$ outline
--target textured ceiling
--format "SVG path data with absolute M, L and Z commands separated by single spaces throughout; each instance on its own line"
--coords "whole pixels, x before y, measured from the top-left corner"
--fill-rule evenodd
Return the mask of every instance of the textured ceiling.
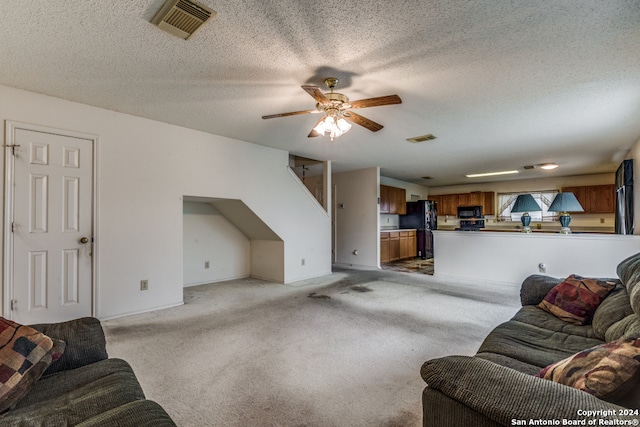
M 520 178 L 612 172 L 640 134 L 640 0 L 475 1 L 377 0 L 201 0 L 218 15 L 188 42 L 162 31 L 149 22 L 164 0 L 109 1 L 99 0 L 51 0 L 43 1 L 1 0 L 0 84 L 16 87 L 290 151 L 304 157 L 334 161 L 334 171 L 379 166 L 385 176 L 434 186 L 470 182 L 463 174 L 509 169 L 521 169 Z M 330 75 L 341 79 L 338 90 L 353 100 L 392 94 L 401 96 L 403 104 L 362 109 L 357 112 L 386 126 L 376 134 L 358 126 L 332 143 L 328 138 L 306 138 L 319 116 L 304 115 L 262 120 L 262 115 L 314 108 L 315 102 L 299 85 L 321 84 Z M 556 171 L 523 170 L 521 166 L 554 161 L 561 165 Z M 429 133 L 438 139 L 413 145 L 405 139 Z

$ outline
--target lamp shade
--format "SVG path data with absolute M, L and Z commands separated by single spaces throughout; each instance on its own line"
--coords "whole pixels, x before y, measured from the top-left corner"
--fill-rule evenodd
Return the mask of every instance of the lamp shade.
M 511 208 L 511 212 L 533 212 L 542 210 L 531 194 L 522 194 L 518 195 L 512 209 Z
M 548 210 L 554 212 L 583 212 L 584 210 L 573 193 L 571 192 L 561 192 L 557 194 Z

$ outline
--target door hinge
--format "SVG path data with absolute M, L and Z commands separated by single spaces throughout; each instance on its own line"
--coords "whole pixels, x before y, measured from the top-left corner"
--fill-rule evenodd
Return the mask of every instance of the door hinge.
M 17 300 L 13 299 L 12 298 L 10 305 L 10 309 L 11 311 L 15 311 L 17 308 Z
M 11 232 L 13 233 L 15 232 L 17 227 L 18 227 L 18 224 L 14 222 L 12 222 L 11 225 Z
M 12 145 L 2 145 L 7 148 L 11 148 L 12 152 L 12 155 L 15 156 L 15 149 L 18 147 L 20 147 L 20 145 L 16 144 Z

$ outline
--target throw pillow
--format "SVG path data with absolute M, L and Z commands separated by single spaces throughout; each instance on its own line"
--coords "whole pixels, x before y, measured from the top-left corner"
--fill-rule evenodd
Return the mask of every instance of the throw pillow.
M 624 339 L 602 344 L 580 352 L 567 358 L 543 368 L 536 376 L 575 388 L 586 392 L 604 400 L 624 405 L 633 400 L 637 405 L 638 393 L 638 384 L 640 377 L 640 338 Z
M 19 400 L 27 394 L 49 365 L 60 357 L 64 351 L 65 343 L 58 340 L 54 340 L 30 327 L 24 326 L 4 318 L 0 317 L 0 413 L 15 407 Z
M 590 320 L 598 306 L 606 296 L 610 294 L 616 286 L 616 282 L 582 277 L 577 275 L 570 275 L 561 283 L 557 285 L 549 291 L 538 307 L 569 323 L 580 325 L 587 324 Z

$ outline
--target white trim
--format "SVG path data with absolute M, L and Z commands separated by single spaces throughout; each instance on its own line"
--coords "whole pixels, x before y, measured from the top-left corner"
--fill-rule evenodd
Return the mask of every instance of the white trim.
M 3 298 L 2 311 L 4 317 L 11 318 L 10 302 L 13 298 L 11 282 L 13 283 L 12 259 L 13 251 L 13 234 L 11 230 L 14 214 L 14 199 L 13 195 L 14 173 L 14 155 L 7 155 L 7 151 L 15 141 L 15 132 L 19 129 L 83 139 L 91 141 L 93 154 L 92 193 L 92 258 L 92 277 L 91 290 L 92 296 L 91 313 L 92 317 L 97 315 L 99 288 L 97 271 L 99 266 L 98 247 L 99 238 L 98 233 L 98 160 L 98 143 L 99 139 L 97 135 L 15 121 L 5 120 L 5 167 L 3 243 L 2 270 L 3 281 L 1 294 Z

